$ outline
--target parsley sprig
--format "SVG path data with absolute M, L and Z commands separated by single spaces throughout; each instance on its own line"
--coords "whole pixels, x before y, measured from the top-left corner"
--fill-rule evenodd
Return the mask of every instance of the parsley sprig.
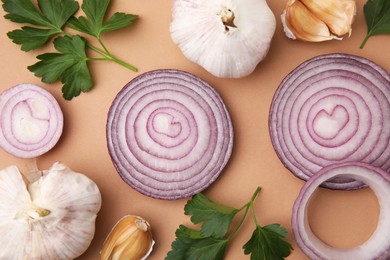
M 83 92 L 88 92 L 94 85 L 88 65 L 89 61 L 99 60 L 112 61 L 133 71 L 138 71 L 135 67 L 113 56 L 103 42 L 101 36 L 102 34 L 123 28 L 131 25 L 138 16 L 120 12 L 114 13 L 110 18 L 104 19 L 111 0 L 83 0 L 81 8 L 86 16 L 74 17 L 79 9 L 79 3 L 75 0 L 38 0 L 35 6 L 31 0 L 2 0 L 4 12 L 8 13 L 4 17 L 16 23 L 27 24 L 19 29 L 8 32 L 8 36 L 14 43 L 21 45 L 21 49 L 26 52 L 40 48 L 52 41 L 57 52 L 51 53 L 45 53 L 37 56 L 38 62 L 27 68 L 46 83 L 52 83 L 60 80 L 63 84 L 62 90 L 64 99 L 69 100 Z M 77 34 L 71 34 L 67 27 L 82 33 L 93 36 L 98 43 L 98 47 L 92 44 L 84 37 Z M 86 48 L 91 49 L 101 57 L 88 57 Z
M 191 216 L 191 222 L 194 224 L 201 224 L 200 230 L 191 229 L 181 224 L 176 231 L 176 239 L 172 244 L 172 249 L 168 253 L 165 260 L 207 260 L 211 259 L 215 260 L 222 259 L 229 242 L 235 235 L 243 224 L 248 214 L 251 215 L 255 225 L 255 229 L 251 237 L 243 247 L 244 254 L 250 255 L 250 259 L 263 260 L 261 259 L 274 260 L 283 259 L 289 255 L 293 249 L 291 245 L 285 238 L 287 234 L 287 230 L 278 224 L 273 224 L 261 226 L 258 221 L 255 214 L 254 203 L 255 199 L 260 191 L 260 187 L 258 187 L 249 201 L 239 209 L 217 203 L 211 200 L 201 193 L 194 195 L 187 203 L 184 208 L 184 213 Z M 241 217 L 235 227 L 231 227 L 233 219 L 238 216 L 239 212 L 243 212 Z
M 360 47 L 360 49 L 364 47 L 367 41 L 371 36 L 381 34 L 390 34 L 390 0 L 368 0 L 364 7 L 364 11 L 367 27 L 367 33 Z

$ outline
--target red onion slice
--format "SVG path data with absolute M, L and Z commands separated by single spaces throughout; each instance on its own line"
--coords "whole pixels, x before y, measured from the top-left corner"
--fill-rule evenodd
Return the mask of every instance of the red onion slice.
M 358 161 L 370 164 L 386 171 L 390 171 L 390 148 L 389 144 L 390 136 L 390 75 L 381 67 L 367 59 L 347 54 L 326 54 L 306 61 L 291 72 L 281 83 L 274 96 L 270 110 L 269 124 L 272 143 L 280 159 L 286 167 L 298 177 L 307 181 L 312 175 L 327 165 L 351 161 Z M 322 186 L 334 189 L 355 189 L 365 185 L 353 179 L 337 178 L 326 182 Z
M 60 106 L 54 97 L 47 91 L 33 84 L 19 84 L 3 92 L 0 96 L 0 146 L 7 152 L 19 158 L 32 158 L 37 157 L 45 153 L 54 147 L 61 136 L 63 128 L 63 115 Z
M 174 70 L 155 70 L 141 75 L 129 82 L 118 94 L 112 104 L 108 114 L 107 127 L 107 135 L 108 149 L 113 162 L 118 172 L 125 182 L 140 192 L 151 197 L 162 199 L 177 199 L 191 196 L 209 186 L 218 176 L 230 158 L 233 142 L 233 129 L 228 112 L 220 96 L 209 84 L 193 75 L 182 71 Z
M 385 260 L 390 258 L 390 238 L 389 234 L 390 226 L 390 175 L 382 169 L 363 163 L 344 163 L 342 164 L 329 166 L 324 168 L 312 177 L 303 187 L 293 207 L 292 220 L 292 224 L 293 232 L 299 246 L 306 255 L 312 259 L 348 259 L 361 260 L 380 259 Z M 318 187 L 324 182 L 337 177 L 350 178 L 358 180 L 368 185 L 373 191 L 377 197 L 380 207 L 380 213 L 376 230 L 366 242 L 354 248 L 334 248 L 322 242 L 319 238 L 315 236 L 310 228 L 307 212 L 308 204 L 311 197 Z

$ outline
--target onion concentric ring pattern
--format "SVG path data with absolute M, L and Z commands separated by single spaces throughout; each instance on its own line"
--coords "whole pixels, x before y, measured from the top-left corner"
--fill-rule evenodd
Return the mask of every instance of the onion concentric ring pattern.
M 61 137 L 63 129 L 63 113 L 56 99 L 46 90 L 38 86 L 31 84 L 19 84 L 3 92 L 0 96 L 0 146 L 7 152 L 19 158 L 35 158 L 47 152 L 55 146 Z
M 388 220 L 390 217 L 390 203 L 389 199 L 390 193 L 390 175 L 381 169 L 367 164 L 355 162 L 351 163 L 334 164 L 323 168 L 305 183 L 300 192 L 294 204 L 292 212 L 292 230 L 298 245 L 307 256 L 311 259 L 352 259 L 356 260 L 381 259 L 389 259 L 390 255 L 390 238 L 387 233 L 390 228 L 390 223 Z M 368 240 L 358 246 L 349 248 L 335 248 L 325 243 L 319 238 L 315 234 L 311 228 L 309 222 L 308 211 L 310 200 L 314 195 L 321 183 L 338 177 L 345 177 L 359 180 L 371 188 L 377 198 L 380 208 L 380 212 L 377 226 Z
M 124 181 L 140 192 L 148 196 L 161 199 L 177 199 L 191 196 L 209 186 L 218 176 L 230 158 L 233 142 L 233 129 L 229 114 L 220 96 L 209 84 L 195 76 L 184 71 L 168 70 L 155 70 L 142 74 L 131 81 L 118 93 L 109 110 L 107 124 L 107 139 L 109 152 L 116 169 Z
M 388 172 L 390 168 L 390 148 L 389 144 L 390 136 L 390 75 L 380 66 L 365 58 L 347 54 L 325 54 L 311 59 L 298 66 L 282 81 L 274 96 L 270 111 L 269 124 L 272 143 L 280 159 L 286 167 L 298 177 L 306 181 L 323 167 L 336 163 L 351 162 L 362 162 L 381 168 Z M 335 189 L 353 189 L 365 186 L 360 182 L 345 178 L 336 178 L 325 182 L 322 186 Z

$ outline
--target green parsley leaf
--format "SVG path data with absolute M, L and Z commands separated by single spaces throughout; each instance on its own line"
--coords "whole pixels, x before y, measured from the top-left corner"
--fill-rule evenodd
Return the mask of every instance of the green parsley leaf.
M 187 203 L 184 208 L 186 215 L 191 215 L 191 222 L 194 224 L 201 224 L 200 230 L 195 230 L 182 225 L 176 230 L 176 240 L 172 242 L 172 250 L 168 252 L 165 260 L 200 260 L 222 259 L 225 253 L 228 243 L 241 227 L 249 211 L 256 226 L 251 238 L 243 247 L 245 254 L 251 254 L 251 259 L 256 260 L 278 260 L 288 256 L 293 248 L 285 239 L 287 230 L 278 224 L 274 224 L 261 227 L 256 219 L 254 207 L 254 201 L 260 191 L 260 187 L 258 187 L 249 202 L 237 209 L 214 202 L 201 193 L 194 195 Z M 231 228 L 233 218 L 241 211 L 245 211 L 234 228 Z
M 112 31 L 118 29 L 131 25 L 132 23 L 137 17 L 136 15 L 121 13 L 116 13 L 106 22 L 104 22 L 105 15 L 109 4 L 111 0 L 102 0 L 98 1 L 94 0 L 84 0 L 82 5 L 82 9 L 87 17 L 81 16 L 77 18 L 72 18 L 69 22 L 70 27 L 81 32 L 89 34 L 99 39 L 101 34 L 104 32 Z
M 48 53 L 40 55 L 37 58 L 41 60 L 33 65 L 27 68 L 34 73 L 38 77 L 42 77 L 43 82 L 51 83 L 60 80 L 64 84 L 62 89 L 63 93 L 63 96 L 67 101 L 77 96 L 82 92 L 88 92 L 93 86 L 91 75 L 87 65 L 88 58 L 85 51 L 86 40 L 79 36 L 65 36 L 63 37 L 59 37 L 54 40 L 54 45 L 58 53 Z
M 12 31 L 7 33 L 7 36 L 15 43 L 22 46 L 21 47 L 22 50 L 27 52 L 34 49 L 38 49 L 51 39 L 51 38 L 59 33 L 57 30 L 51 29 L 44 29 L 26 26 L 25 26 L 20 29 Z
M 84 0 L 82 8 L 86 15 L 78 18 L 73 17 L 79 9 L 79 5 L 78 0 L 2 0 L 2 7 L 6 13 L 5 18 L 13 22 L 28 24 L 21 28 L 7 33 L 8 37 L 15 43 L 21 46 L 22 51 L 28 51 L 40 48 L 45 44 L 58 35 L 62 35 L 66 37 L 59 37 L 53 40 L 54 47 L 59 52 L 53 53 L 46 53 L 36 56 L 40 61 L 33 65 L 28 67 L 36 76 L 41 77 L 43 82 L 50 83 L 60 80 L 63 84 L 62 90 L 64 98 L 69 100 L 83 92 L 89 91 L 92 87 L 92 81 L 87 62 L 92 60 L 97 61 L 112 61 L 132 71 L 137 71 L 137 68 L 120 59 L 117 58 L 111 54 L 100 38 L 101 34 L 107 32 L 125 27 L 131 24 L 135 20 L 137 16 L 118 12 L 111 16 L 105 23 L 104 18 L 111 0 Z M 100 47 L 97 47 L 89 42 L 82 36 L 75 36 L 68 32 L 62 28 L 67 26 L 88 34 L 95 36 Z M 97 53 L 100 57 L 87 58 L 85 47 Z
M 367 34 L 360 47 L 363 48 L 369 38 L 374 35 L 383 34 L 390 34 L 390 0 L 368 0 L 364 7 L 364 11 L 367 27 Z
M 39 26 L 39 28 L 28 26 L 21 27 L 21 30 L 15 30 L 7 34 L 10 39 L 15 43 L 21 45 L 21 49 L 24 51 L 28 51 L 42 47 L 47 42 L 54 36 L 63 32 L 61 29 L 69 19 L 79 8 L 78 2 L 74 0 L 39 0 L 38 3 L 39 10 L 33 5 L 31 0 L 2 0 L 4 9 L 7 13 L 4 17 L 16 23 L 24 23 Z
M 285 239 L 286 233 L 287 235 L 287 230 L 278 224 L 273 224 L 263 227 L 257 225 L 249 241 L 243 246 L 244 252 L 246 255 L 251 254 L 251 260 L 281 260 L 291 254 L 292 247 Z
M 192 215 L 191 220 L 194 224 L 204 222 L 200 231 L 202 236 L 212 236 L 218 238 L 222 238 L 226 233 L 234 216 L 238 213 L 238 209 L 233 208 L 223 205 L 216 203 L 200 193 L 195 195 L 194 195 L 192 199 L 187 202 L 184 209 L 186 215 Z
M 184 225 L 180 225 L 175 234 L 177 238 L 172 244 L 172 249 L 167 255 L 166 260 L 209 260 L 211 259 L 216 260 L 223 259 L 224 254 L 228 241 L 227 239 L 218 239 L 211 237 L 203 237 L 200 232 L 186 227 Z
M 50 27 L 51 25 L 50 21 L 42 14 L 36 9 L 31 0 L 2 0 L 3 4 L 3 10 L 8 13 L 4 17 L 16 23 L 26 23 L 34 25 L 46 27 Z
M 38 5 L 41 11 L 45 16 L 49 20 L 53 27 L 58 29 L 62 28 L 69 19 L 72 16 L 78 11 L 79 5 L 77 1 L 73 0 L 38 0 Z
M 137 19 L 138 17 L 137 15 L 121 13 L 122 12 L 117 12 L 110 17 L 108 21 L 103 24 L 101 31 L 102 33 L 104 32 L 108 32 L 123 28 L 129 26 L 133 23 L 133 21 Z
M 78 2 L 74 0 L 38 0 L 39 10 L 35 7 L 31 0 L 2 0 L 3 4 L 3 9 L 8 13 L 4 17 L 16 23 L 26 23 L 39 26 L 57 29 L 61 28 L 66 22 L 79 8 Z

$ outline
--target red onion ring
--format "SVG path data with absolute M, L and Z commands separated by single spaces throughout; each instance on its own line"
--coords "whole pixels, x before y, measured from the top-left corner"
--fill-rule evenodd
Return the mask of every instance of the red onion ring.
M 141 75 L 131 81 L 118 93 L 109 110 L 107 124 L 107 140 L 109 153 L 118 172 L 125 182 L 138 191 L 148 196 L 161 199 L 177 199 L 191 196 L 209 186 L 218 176 L 230 158 L 233 142 L 233 130 L 230 118 L 225 106 L 219 95 L 209 84 L 193 75 L 182 71 L 174 70 L 155 70 Z
M 301 190 L 299 195 L 293 206 L 292 221 L 293 232 L 298 245 L 307 256 L 311 259 L 348 259 L 361 260 L 380 259 L 385 260 L 390 258 L 390 237 L 388 233 L 390 229 L 390 175 L 385 171 L 379 168 L 363 163 L 342 163 L 344 164 L 332 165 L 324 168 L 307 181 Z M 307 212 L 308 203 L 312 195 L 321 184 L 328 180 L 338 177 L 343 177 L 356 179 L 368 185 L 373 191 L 377 197 L 380 207 L 380 215 L 378 221 L 377 228 L 368 240 L 361 245 L 350 249 L 344 248 L 334 248 L 326 244 L 314 235 L 310 227 Z
M 0 96 L 0 147 L 10 154 L 20 158 L 35 158 L 47 152 L 55 146 L 61 136 L 63 128 L 63 115 L 60 106 L 54 97 L 47 91 L 33 84 L 19 84 L 3 92 Z
M 323 167 L 336 163 L 352 161 L 359 161 L 381 168 L 386 171 L 390 171 L 390 148 L 389 144 L 390 136 L 390 75 L 382 68 L 368 59 L 347 54 L 326 54 L 309 60 L 300 65 L 289 74 L 281 83 L 274 96 L 270 110 L 269 124 L 272 143 L 279 158 L 292 173 L 303 180 L 307 180 Z M 351 179 L 337 178 L 326 182 L 322 186 L 334 189 L 354 189 L 364 186 L 361 182 Z

